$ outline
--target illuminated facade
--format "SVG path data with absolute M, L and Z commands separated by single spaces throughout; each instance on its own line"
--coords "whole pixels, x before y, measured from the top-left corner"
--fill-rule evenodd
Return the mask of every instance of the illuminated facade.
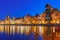
M 50 7 L 52 6 L 47 5 L 46 8 L 46 9 L 41 15 L 37 15 L 33 17 L 29 15 L 24 16 L 26 17 L 20 18 L 12 18 L 11 20 L 9 16 L 7 16 L 5 20 L 1 20 L 0 23 L 1 24 L 50 24 L 48 23 L 53 24 L 60 24 L 60 11 L 58 9 L 54 8 Z M 44 36 L 46 40 L 47 30 L 51 31 L 50 32 L 50 35 L 52 33 L 53 34 L 57 34 L 54 36 L 58 36 L 58 33 L 60 36 L 60 29 L 59 31 L 60 27 L 49 27 L 49 28 L 45 26 L 38 26 L 40 27 L 36 26 L 20 26 L 16 25 L 18 26 L 12 25 L 0 25 L 0 32 L 4 32 L 5 31 L 7 33 L 11 33 L 9 34 L 14 33 L 19 33 L 24 34 L 22 33 L 28 34 L 32 33 L 30 32 L 41 34 L 39 35 L 43 35 L 43 38 Z M 49 14 L 49 12 L 50 12 L 50 13 Z M 51 30 L 49 30 L 49 29 L 50 29 Z M 49 40 L 50 40 L 50 39 L 49 38 Z

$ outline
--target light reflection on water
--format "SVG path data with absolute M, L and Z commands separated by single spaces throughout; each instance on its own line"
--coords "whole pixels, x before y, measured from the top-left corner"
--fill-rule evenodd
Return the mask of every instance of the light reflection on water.
M 20 34 L 14 33 L 16 34 L 10 34 L 10 35 L 6 33 L 0 33 L 0 40 L 35 40 L 35 37 L 33 33 L 32 33 L 28 35 L 24 34 Z M 42 36 L 38 36 L 38 40 L 43 40 Z

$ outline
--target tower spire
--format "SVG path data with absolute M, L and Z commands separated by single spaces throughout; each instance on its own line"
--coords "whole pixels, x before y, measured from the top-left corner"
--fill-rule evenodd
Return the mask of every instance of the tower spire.
M 46 9 L 51 9 L 52 8 L 50 4 L 46 4 Z

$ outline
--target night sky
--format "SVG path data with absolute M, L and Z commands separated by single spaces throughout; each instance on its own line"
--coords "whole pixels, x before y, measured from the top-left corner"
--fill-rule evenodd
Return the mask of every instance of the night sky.
M 47 3 L 51 5 L 52 5 L 53 8 L 58 8 L 60 11 L 60 0 L 0 0 L 0 20 L 5 19 L 7 15 L 10 15 L 11 19 L 13 17 L 19 18 L 17 17 L 22 17 L 28 14 L 30 14 L 32 16 L 36 15 L 38 12 L 40 14 L 44 12 L 45 8 L 45 6 Z

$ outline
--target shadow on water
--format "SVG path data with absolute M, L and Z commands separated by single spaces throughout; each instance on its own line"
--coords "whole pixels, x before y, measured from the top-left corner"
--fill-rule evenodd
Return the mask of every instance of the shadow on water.
M 4 32 L 0 33 L 0 40 L 35 40 L 35 37 L 33 33 L 29 34 L 31 35 L 21 34 L 16 34 L 18 33 L 8 35 L 7 33 L 2 33 Z M 38 40 L 43 40 L 42 36 L 38 36 Z

